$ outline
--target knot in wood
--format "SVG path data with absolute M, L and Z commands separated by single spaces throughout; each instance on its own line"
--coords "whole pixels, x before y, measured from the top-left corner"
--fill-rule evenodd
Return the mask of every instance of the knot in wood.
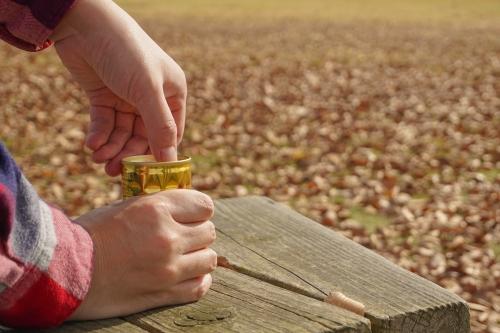
M 202 307 L 204 308 L 199 308 L 187 310 L 180 313 L 178 317 L 174 319 L 174 324 L 178 326 L 189 326 L 206 325 L 218 323 L 230 318 L 233 317 L 233 312 L 230 308 Z

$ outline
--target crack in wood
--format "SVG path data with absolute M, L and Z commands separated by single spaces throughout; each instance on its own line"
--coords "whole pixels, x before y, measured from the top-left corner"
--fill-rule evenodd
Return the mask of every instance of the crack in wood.
M 340 325 L 345 325 L 345 323 L 340 323 L 330 320 L 318 315 L 315 316 L 316 318 L 294 311 L 287 307 L 283 307 L 276 302 L 271 302 L 264 298 L 256 296 L 253 297 L 262 302 L 281 309 L 288 312 L 292 313 L 298 316 L 316 323 L 326 328 L 331 330 L 335 330 L 337 328 L 328 325 L 322 322 L 314 319 L 319 318 L 327 321 L 331 321 L 335 324 Z M 239 298 L 229 294 L 223 292 L 218 290 L 213 290 L 219 293 L 237 299 L 253 306 L 258 306 L 245 299 Z M 229 285 L 219 282 L 220 284 L 225 286 L 226 288 L 241 292 L 241 290 L 236 289 Z M 348 328 L 356 329 L 356 327 L 350 327 Z M 268 311 L 267 309 L 260 307 L 262 309 Z
M 361 316 L 364 316 L 365 312 L 365 305 L 346 296 L 340 292 L 332 291 L 328 294 L 302 278 L 297 274 L 274 262 L 268 258 L 264 257 L 254 250 L 242 244 L 216 227 L 216 230 L 240 246 L 245 248 L 262 258 L 286 271 L 290 273 L 325 295 L 325 298 L 321 298 L 299 287 L 288 284 L 280 280 L 271 277 L 263 273 L 259 273 L 230 262 L 226 256 L 219 255 L 217 258 L 217 265 L 237 272 L 290 291 L 298 293 L 332 305 L 337 306 Z
M 304 290 L 289 284 L 283 282 L 273 278 L 264 274 L 258 274 L 242 267 L 238 267 L 228 261 L 229 267 L 234 267 L 235 270 L 241 273 L 264 281 L 276 286 L 311 297 L 318 300 L 323 301 L 323 299 L 316 296 Z M 324 295 L 327 296 L 327 293 L 326 293 L 318 287 L 312 284 L 308 281 L 296 273 L 264 256 L 251 248 L 246 246 L 234 238 L 218 228 L 216 230 L 240 246 L 250 251 L 261 258 L 273 264 L 294 276 Z

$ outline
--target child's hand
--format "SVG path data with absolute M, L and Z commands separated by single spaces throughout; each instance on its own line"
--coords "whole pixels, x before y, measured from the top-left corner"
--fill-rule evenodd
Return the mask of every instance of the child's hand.
M 120 174 L 120 162 L 123 157 L 145 153 L 150 149 L 158 161 L 177 160 L 177 146 L 181 140 L 184 128 L 187 90 L 184 72 L 141 28 L 126 12 L 109 0 L 79 0 L 59 25 L 52 36 L 58 53 L 63 62 L 89 97 L 91 122 L 87 136 L 86 145 L 93 150 L 93 158 L 95 162 L 106 163 L 106 172 L 113 176 Z
M 94 245 L 94 266 L 91 287 L 83 302 L 70 319 L 75 320 L 95 319 L 126 315 L 162 305 L 180 304 L 197 300 L 207 293 L 212 281 L 210 273 L 216 268 L 217 258 L 216 253 L 208 248 L 215 239 L 215 227 L 208 219 L 213 215 L 213 201 L 203 193 L 192 190 L 170 190 L 152 195 L 134 198 L 92 211 L 76 220 L 91 234 Z

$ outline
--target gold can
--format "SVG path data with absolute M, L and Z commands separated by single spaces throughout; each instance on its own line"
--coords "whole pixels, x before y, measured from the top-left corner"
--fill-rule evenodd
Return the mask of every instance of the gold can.
M 130 197 L 153 193 L 169 189 L 184 188 L 191 188 L 191 157 L 183 157 L 177 161 L 167 162 L 157 162 L 152 155 L 139 155 L 125 158 L 122 161 L 122 197 L 125 199 Z

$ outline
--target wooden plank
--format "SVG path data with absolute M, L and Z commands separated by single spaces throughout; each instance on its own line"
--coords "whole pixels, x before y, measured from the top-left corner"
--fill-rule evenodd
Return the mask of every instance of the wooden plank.
M 319 291 L 305 281 L 296 276 L 293 272 L 288 271 L 268 260 L 246 247 L 244 247 L 227 235 L 221 232 L 218 232 L 216 241 L 213 247 L 216 252 L 220 255 L 225 254 L 230 258 L 234 270 L 239 272 L 265 281 L 289 290 L 297 292 L 310 297 L 319 298 Z M 265 235 L 260 235 L 261 239 L 265 238 Z
M 464 301 L 452 293 L 418 276 L 400 268 L 382 257 L 330 229 L 312 221 L 287 207 L 262 196 L 219 200 L 216 203 L 216 213 L 213 220 L 218 230 L 219 240 L 215 243 L 220 255 L 224 255 L 236 269 L 273 283 L 293 274 L 293 278 L 279 282 L 282 286 L 293 285 L 306 285 L 302 292 L 318 299 L 323 299 L 330 291 L 339 291 L 351 298 L 366 305 L 366 317 L 370 319 L 373 332 L 424 332 L 457 333 L 470 331 L 468 307 Z
M 359 333 L 370 332 L 370 323 L 367 319 L 331 305 L 272 285 L 233 271 L 219 267 L 214 274 L 214 281 L 211 289 L 207 295 L 198 302 L 180 306 L 157 309 L 126 317 L 127 320 L 149 331 L 156 332 L 291 332 L 297 333 L 332 332 L 355 332 Z
M 9 333 L 14 332 L 24 333 L 28 332 L 39 333 L 75 333 L 88 332 L 111 333 L 120 333 L 124 332 L 131 333 L 146 333 L 147 331 L 130 323 L 118 318 L 112 318 L 114 319 L 89 321 L 75 322 L 68 323 L 58 328 L 42 330 L 38 329 L 34 330 L 10 330 Z

